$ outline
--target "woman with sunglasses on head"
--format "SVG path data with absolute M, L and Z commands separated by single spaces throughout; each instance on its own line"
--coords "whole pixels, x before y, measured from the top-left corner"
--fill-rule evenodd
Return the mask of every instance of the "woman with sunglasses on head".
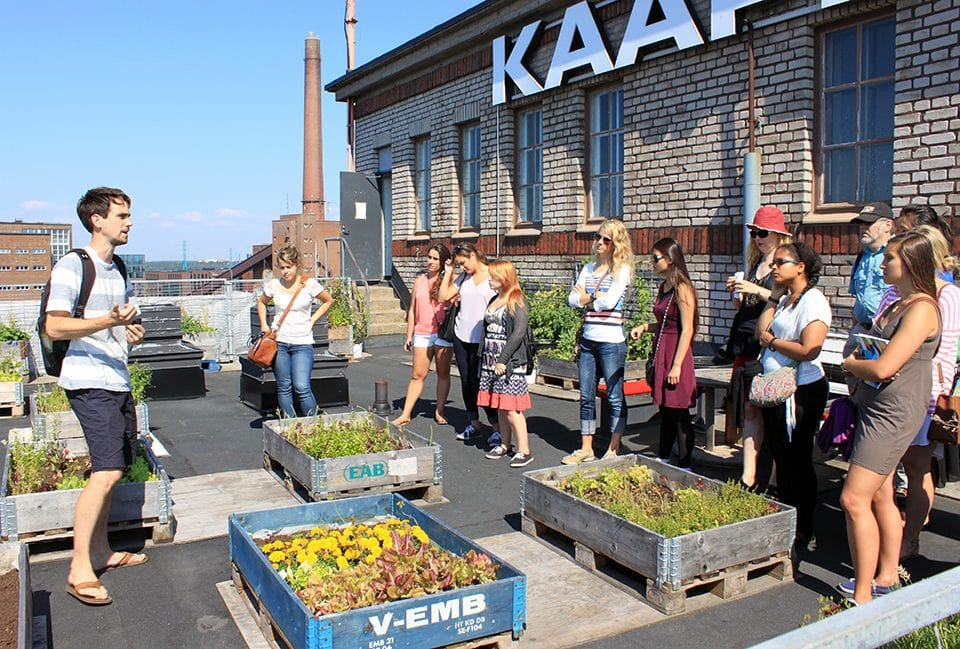
M 772 206 L 764 206 L 757 210 L 753 222 L 747 226 L 750 233 L 750 242 L 748 248 L 749 279 L 738 279 L 733 276 L 727 278 L 726 287 L 733 293 L 735 306 L 738 310 L 733 323 L 727 349 L 728 357 L 733 357 L 733 372 L 759 357 L 761 348 L 756 336 L 756 323 L 774 289 L 774 279 L 771 263 L 777 248 L 792 241 L 781 210 Z M 767 459 L 763 477 L 758 479 L 758 467 L 763 440 L 763 423 L 759 409 L 751 404 L 746 397 L 749 393 L 751 379 L 745 378 L 742 382 L 744 390 L 742 430 L 742 452 L 743 462 L 741 482 L 746 488 L 753 488 L 757 482 L 768 482 L 770 470 L 769 454 L 764 454 Z
M 460 304 L 455 323 L 455 338 L 453 342 L 454 355 L 460 376 L 462 396 L 469 423 L 455 438 L 465 442 L 474 442 L 482 435 L 477 402 L 481 356 L 479 347 L 484 325 L 484 313 L 495 292 L 489 285 L 489 267 L 485 256 L 474 244 L 468 242 L 457 245 L 453 251 L 453 258 L 444 264 L 438 299 L 445 302 L 455 300 Z M 494 446 L 501 441 L 496 410 L 487 406 L 485 410 L 493 430 L 487 441 L 487 446 Z M 454 278 L 454 265 L 459 265 L 464 271 Z
M 781 405 L 761 408 L 764 431 L 764 444 L 770 447 L 777 469 L 777 485 L 780 499 L 797 509 L 797 529 L 795 543 L 797 550 L 814 548 L 813 518 L 817 497 L 817 478 L 814 470 L 812 451 L 815 434 L 819 427 L 828 396 L 829 387 L 819 356 L 832 320 L 831 308 L 825 296 L 816 286 L 822 269 L 822 261 L 814 250 L 800 241 L 776 247 L 772 265 L 775 286 L 757 323 L 757 338 L 764 349 L 761 359 L 763 374 L 768 375 L 783 367 L 797 367 L 797 387 L 795 393 Z
M 594 247 L 594 259 L 583 268 L 568 297 L 568 302 L 573 307 L 583 309 L 582 333 L 578 363 L 580 394 L 580 419 L 581 447 L 560 460 L 565 464 L 576 464 L 596 460 L 592 444 L 596 426 L 596 396 L 599 378 L 604 378 L 610 410 L 610 442 L 603 458 L 614 457 L 618 454 L 621 440 L 626 424 L 626 411 L 624 403 L 623 381 L 627 347 L 625 341 L 623 309 L 627 290 L 633 275 L 633 254 L 628 232 L 621 221 L 608 219 L 600 223 Z
M 957 261 L 949 254 L 949 245 L 940 228 L 929 225 L 919 225 L 909 231 L 923 235 L 930 243 L 933 251 L 933 262 L 936 275 L 937 302 L 942 320 L 941 344 L 932 362 L 932 387 L 927 414 L 918 431 L 901 460 L 907 478 L 904 513 L 903 540 L 901 546 L 901 560 L 919 555 L 919 534 L 929 517 L 935 494 L 934 482 L 931 472 L 931 460 L 937 444 L 929 442 L 928 435 L 930 420 L 938 395 L 950 392 L 957 365 L 958 338 L 960 334 L 960 288 L 944 278 L 952 276 Z M 896 285 L 892 285 L 882 298 L 874 321 L 875 325 L 886 309 L 902 298 Z
M 932 385 L 931 365 L 941 340 L 940 312 L 938 308 L 934 249 L 929 239 L 919 232 L 911 231 L 890 239 L 882 263 L 884 281 L 897 287 L 902 298 L 886 308 L 869 333 L 888 341 L 877 359 L 865 359 L 855 352 L 843 360 L 842 369 L 859 379 L 852 397 L 858 408 L 858 419 L 850 466 L 839 501 L 846 514 L 848 540 L 855 577 L 838 585 L 839 590 L 851 596 L 855 603 L 862 604 L 899 586 L 898 569 L 903 532 L 901 518 L 894 500 L 893 475 L 898 462 L 913 440 L 927 414 Z
M 451 258 L 450 252 L 443 244 L 435 244 L 428 249 L 426 271 L 418 276 L 415 280 L 407 316 L 407 332 L 404 350 L 408 352 L 413 351 L 413 368 L 402 412 L 392 423 L 396 425 L 403 425 L 410 422 L 414 406 L 422 393 L 423 385 L 433 359 L 436 358 L 437 380 L 437 398 L 434 417 L 438 424 L 445 426 L 444 409 L 450 386 L 450 369 L 452 357 L 452 344 L 438 338 L 437 331 L 444 317 L 446 304 L 439 299 L 441 270 Z
M 663 278 L 653 310 L 657 323 L 641 325 L 632 329 L 631 337 L 637 340 L 642 333 L 654 328 L 654 340 L 653 377 L 647 377 L 653 392 L 653 400 L 660 408 L 660 434 L 658 456 L 662 461 L 669 461 L 674 443 L 678 444 L 678 466 L 686 469 L 690 466 L 695 437 L 690 410 L 696 399 L 697 385 L 693 362 L 692 343 L 698 327 L 699 316 L 696 291 L 690 279 L 680 245 L 673 238 L 664 238 L 654 244 L 652 252 L 653 270 Z

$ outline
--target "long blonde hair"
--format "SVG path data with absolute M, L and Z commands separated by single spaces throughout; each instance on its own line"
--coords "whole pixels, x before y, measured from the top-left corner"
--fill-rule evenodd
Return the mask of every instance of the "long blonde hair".
M 622 221 L 615 219 L 605 219 L 598 228 L 598 233 L 606 232 L 613 241 L 614 247 L 610 271 L 612 275 L 617 276 L 622 267 L 628 267 L 632 276 L 634 265 L 634 256 L 628 231 Z M 594 256 L 594 265 L 601 263 L 595 249 Z
M 516 268 L 511 261 L 503 259 L 498 259 L 489 263 L 488 271 L 491 277 L 501 283 L 501 287 L 499 293 L 507 308 L 511 315 L 515 313 L 516 306 L 521 303 L 525 303 L 526 299 L 523 291 L 519 283 Z
M 755 243 L 755 238 L 751 236 L 748 246 L 748 251 L 747 255 L 748 261 L 748 271 L 754 267 L 761 259 L 763 254 Z M 778 233 L 778 240 L 774 250 L 782 246 L 793 242 L 793 239 L 791 235 Z
M 956 266 L 956 258 L 949 254 L 949 245 L 941 230 L 939 228 L 929 225 L 921 225 L 913 228 L 912 229 L 925 237 L 930 243 L 933 250 L 933 259 L 936 270 L 952 272 Z

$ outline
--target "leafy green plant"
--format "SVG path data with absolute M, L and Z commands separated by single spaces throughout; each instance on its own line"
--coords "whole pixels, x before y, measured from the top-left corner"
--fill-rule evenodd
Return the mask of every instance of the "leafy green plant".
M 11 495 L 18 495 L 59 490 L 79 489 L 86 486 L 91 466 L 88 456 L 82 455 L 75 455 L 58 443 L 39 439 L 11 444 L 11 465 L 9 485 Z M 119 483 L 146 482 L 160 480 L 150 468 L 143 441 L 137 443 L 135 462 L 126 469 Z
M 37 403 L 37 409 L 40 414 L 44 414 L 56 412 L 65 412 L 71 410 L 70 404 L 65 391 L 57 384 L 51 384 L 51 387 L 47 388 L 39 387 L 34 397 Z
M 181 308 L 181 324 L 182 332 L 188 336 L 195 336 L 201 333 L 210 332 L 215 332 L 219 329 L 210 325 L 205 317 L 202 319 L 192 315 L 185 310 Z
M 331 458 L 382 452 L 402 449 L 408 446 L 405 441 L 392 436 L 386 428 L 380 428 L 373 420 L 366 417 L 356 417 L 348 420 L 325 421 L 318 419 L 308 422 L 295 422 L 281 427 L 281 434 L 292 443 L 314 458 Z
M 778 506 L 759 495 L 745 490 L 738 483 L 728 482 L 716 490 L 706 488 L 706 483 L 701 480 L 695 487 L 682 487 L 672 490 L 669 486 L 653 481 L 649 468 L 644 465 L 635 465 L 626 470 L 613 468 L 600 471 L 594 478 L 579 471 L 556 484 L 560 489 L 663 536 L 673 537 L 758 517 L 779 511 Z
M 131 385 L 131 392 L 134 402 L 138 404 L 146 401 L 146 393 L 152 385 L 152 369 L 148 366 L 135 363 L 129 366 L 129 370 Z
M 56 490 L 62 490 L 81 489 L 86 486 L 88 480 L 82 476 L 74 475 L 70 475 L 65 477 L 56 484 Z
M 23 380 L 23 366 L 21 362 L 9 356 L 0 358 L 0 382 L 19 382 Z
M 650 331 L 641 335 L 638 340 L 633 340 L 629 335 L 630 330 L 639 325 L 653 321 L 652 312 L 653 296 L 646 280 L 638 274 L 633 279 L 632 304 L 633 314 L 626 325 L 627 337 L 627 361 L 644 360 L 650 357 L 653 351 L 653 341 L 655 333 Z
M 369 328 L 369 320 L 364 293 L 352 285 L 349 280 L 340 279 L 330 281 L 327 288 L 333 298 L 333 303 L 326 314 L 327 321 L 329 327 L 338 327 L 353 326 L 353 342 L 357 343 L 361 342 L 366 338 Z
M 568 290 L 558 287 L 527 294 L 530 307 L 529 320 L 535 339 L 540 345 L 552 343 L 552 347 L 545 352 L 548 356 L 566 360 L 572 360 L 577 331 L 580 327 L 581 315 L 567 303 Z
M 30 338 L 29 334 L 18 326 L 13 315 L 11 314 L 7 323 L 0 323 L 0 342 L 21 341 L 26 341 Z

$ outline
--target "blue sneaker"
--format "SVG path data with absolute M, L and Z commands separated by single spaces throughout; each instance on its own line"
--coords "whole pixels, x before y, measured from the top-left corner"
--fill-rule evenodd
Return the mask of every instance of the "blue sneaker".
M 874 597 L 886 595 L 900 588 L 899 582 L 888 586 L 872 585 L 871 592 Z M 852 578 L 847 580 L 843 581 L 836 585 L 835 589 L 846 595 L 852 596 L 854 592 L 856 583 L 855 579 Z
M 501 444 L 502 439 L 499 431 L 493 431 L 486 441 L 487 448 L 491 448 Z
M 847 595 L 852 595 L 855 591 L 855 587 L 856 583 L 854 578 L 850 578 L 852 579 L 845 580 L 839 583 L 834 588 L 841 593 Z
M 477 430 L 472 424 L 468 424 L 461 432 L 456 435 L 456 439 L 460 441 L 468 442 L 473 440 L 480 435 L 480 431 Z

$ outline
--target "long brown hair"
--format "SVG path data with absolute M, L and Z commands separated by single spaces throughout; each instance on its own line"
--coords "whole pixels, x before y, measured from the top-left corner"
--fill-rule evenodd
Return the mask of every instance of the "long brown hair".
M 489 275 L 501 283 L 501 287 L 499 293 L 501 298 L 505 303 L 510 314 L 514 314 L 518 304 L 527 302 L 524 293 L 519 283 L 516 268 L 510 260 L 498 259 L 489 263 Z
M 446 262 L 451 259 L 451 254 L 448 248 L 444 244 L 436 243 L 428 249 L 428 253 L 432 250 L 437 252 L 439 256 L 439 270 L 434 282 L 430 289 L 429 294 L 432 301 L 439 302 L 439 292 L 441 281 L 443 275 Z
M 474 254 L 479 262 L 486 264 L 487 260 L 486 256 L 471 242 L 464 242 L 456 245 L 453 250 L 453 256 L 461 256 L 468 257 L 472 254 Z
M 912 230 L 905 233 L 891 238 L 887 245 L 887 253 L 895 252 L 899 255 L 904 268 L 911 278 L 914 290 L 927 295 L 937 300 L 937 292 L 935 280 L 936 272 L 933 247 L 929 239 L 921 233 Z
M 689 276 L 681 246 L 673 238 L 667 237 L 658 241 L 653 245 L 653 249 L 663 254 L 670 262 L 664 278 L 677 289 L 681 284 L 690 291 L 694 302 L 693 333 L 697 334 L 699 322 L 699 310 L 696 290 Z

